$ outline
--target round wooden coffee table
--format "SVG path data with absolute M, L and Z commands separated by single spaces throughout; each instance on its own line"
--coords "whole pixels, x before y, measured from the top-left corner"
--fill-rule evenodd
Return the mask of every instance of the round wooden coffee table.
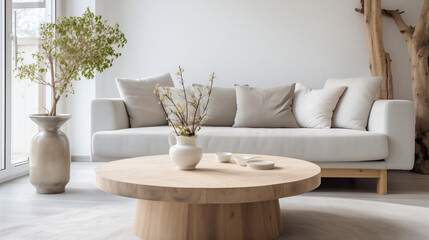
M 275 162 L 275 168 L 271 170 L 253 170 L 231 163 L 220 163 L 215 160 L 214 154 L 204 154 L 203 158 L 194 171 L 183 171 L 177 170 L 167 155 L 150 156 L 116 161 L 107 163 L 96 168 L 95 173 L 95 183 L 98 188 L 109 193 L 138 199 L 134 224 L 134 234 L 143 239 L 272 239 L 280 235 L 283 231 L 278 199 L 311 191 L 320 185 L 320 168 L 315 164 L 301 160 L 282 157 L 258 155 L 260 159 L 271 160 Z

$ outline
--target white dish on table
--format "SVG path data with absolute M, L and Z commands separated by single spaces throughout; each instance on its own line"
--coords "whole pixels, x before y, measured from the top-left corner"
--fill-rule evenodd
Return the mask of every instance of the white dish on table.
M 247 166 L 247 162 L 252 159 L 256 158 L 257 157 L 249 156 L 235 156 L 233 157 L 232 157 L 235 162 L 239 165 L 245 167 Z
M 247 167 L 251 169 L 258 170 L 266 170 L 273 169 L 275 164 L 275 162 L 266 160 L 249 160 L 251 161 L 247 161 Z

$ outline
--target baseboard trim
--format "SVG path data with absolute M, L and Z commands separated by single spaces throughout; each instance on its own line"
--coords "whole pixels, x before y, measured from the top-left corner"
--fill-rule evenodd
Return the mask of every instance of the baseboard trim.
M 74 162 L 90 162 L 90 156 L 71 156 L 71 161 Z
M 321 173 L 321 177 L 332 178 L 376 178 L 377 180 L 377 193 L 383 195 L 387 194 L 387 170 L 385 169 L 322 169 Z

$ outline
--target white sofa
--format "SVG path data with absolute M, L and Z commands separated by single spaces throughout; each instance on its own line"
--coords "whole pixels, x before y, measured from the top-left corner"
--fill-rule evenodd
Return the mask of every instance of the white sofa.
M 414 113 L 412 101 L 402 100 L 378 100 L 373 103 L 368 122 L 367 131 L 352 130 L 336 128 L 326 129 L 292 128 L 249 128 L 215 127 L 204 126 L 200 132 L 197 143 L 202 147 L 204 152 L 228 151 L 238 153 L 247 153 L 285 156 L 307 160 L 318 164 L 323 170 L 322 177 L 360 177 L 379 178 L 377 191 L 385 195 L 386 189 L 386 169 L 399 169 L 408 170 L 413 167 L 414 155 Z M 170 126 L 161 126 L 137 128 L 130 128 L 129 119 L 124 102 L 120 99 L 94 99 L 91 106 L 91 128 L 92 142 L 91 161 L 107 161 L 148 155 L 167 154 L 169 149 L 167 137 L 172 130 Z

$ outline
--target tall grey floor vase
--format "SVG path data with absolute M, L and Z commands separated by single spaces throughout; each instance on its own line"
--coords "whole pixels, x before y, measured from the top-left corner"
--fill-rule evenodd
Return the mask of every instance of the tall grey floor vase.
M 69 181 L 70 177 L 70 167 L 71 159 L 69 142 L 67 136 L 59 129 L 65 122 L 71 118 L 71 114 L 66 114 L 54 116 L 48 116 L 45 114 L 33 114 L 29 116 L 39 127 L 39 131 L 32 139 L 30 159 L 30 181 L 40 194 L 50 194 L 61 193 L 65 191 L 65 187 Z

